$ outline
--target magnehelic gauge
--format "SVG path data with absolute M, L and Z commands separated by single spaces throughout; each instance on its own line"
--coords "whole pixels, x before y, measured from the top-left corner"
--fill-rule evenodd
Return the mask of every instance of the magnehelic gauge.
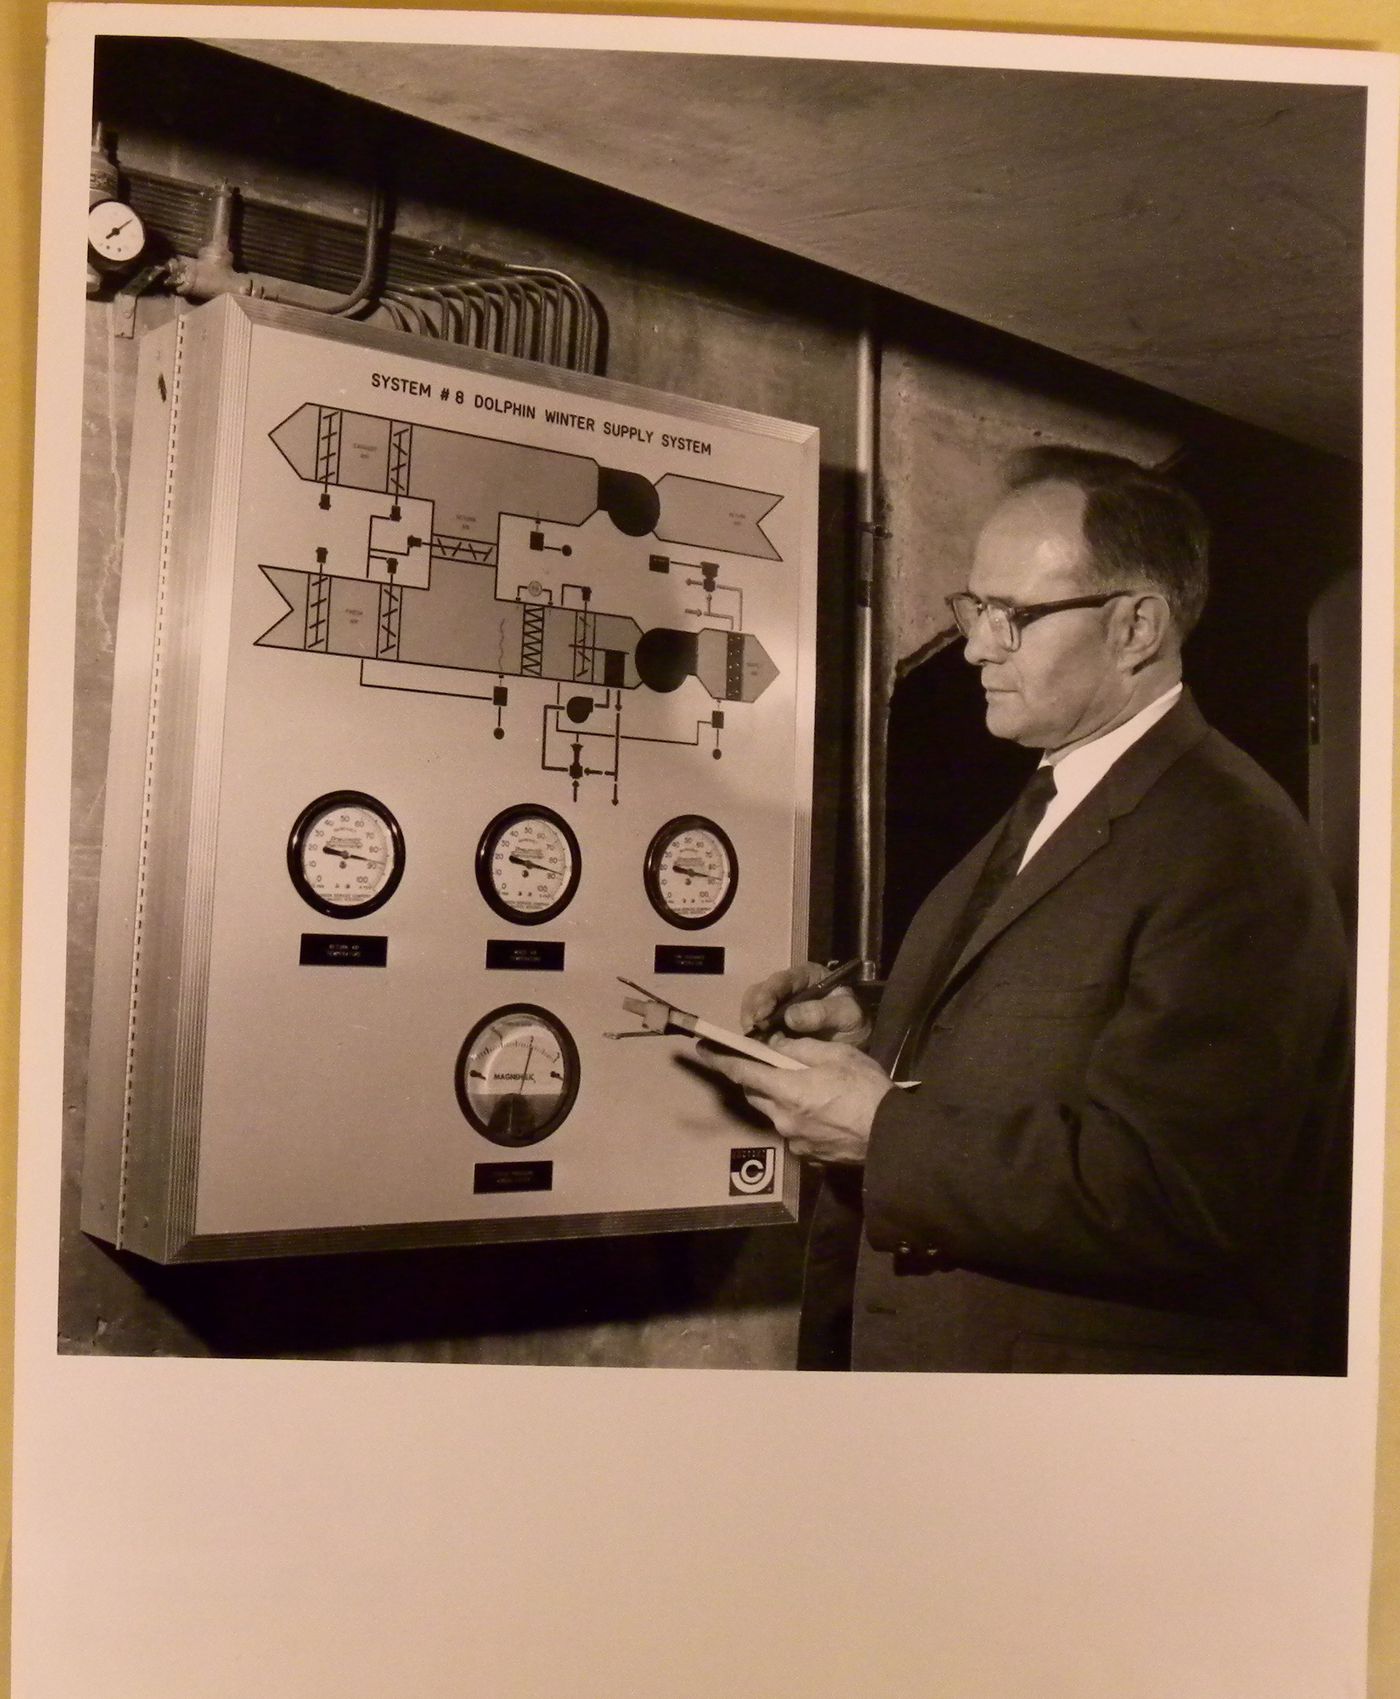
M 543 805 L 525 804 L 504 810 L 487 825 L 476 851 L 476 878 L 483 896 L 494 912 L 518 925 L 537 925 L 550 921 L 566 908 L 578 887 L 581 871 L 581 853 L 577 837 L 564 819 Z
M 648 848 L 644 864 L 644 886 L 654 910 L 673 927 L 697 930 L 715 923 L 727 912 L 736 894 L 739 868 L 735 849 L 727 834 L 713 821 L 701 815 L 683 815 L 669 821 L 656 832 Z
M 403 874 L 405 855 L 403 833 L 389 809 L 370 795 L 346 789 L 325 795 L 310 803 L 299 816 L 288 839 L 287 860 L 293 884 L 303 900 L 320 913 L 337 918 L 350 918 L 370 914 L 384 905 L 394 893 Z
M 512 1004 L 494 1010 L 474 1026 L 461 1047 L 456 1066 L 456 1092 L 461 1111 L 472 1127 L 485 1138 L 502 1146 L 517 1147 L 538 1143 L 556 1130 L 569 1114 L 578 1092 L 580 1074 L 579 1053 L 573 1037 L 558 1018 L 535 1004 Z

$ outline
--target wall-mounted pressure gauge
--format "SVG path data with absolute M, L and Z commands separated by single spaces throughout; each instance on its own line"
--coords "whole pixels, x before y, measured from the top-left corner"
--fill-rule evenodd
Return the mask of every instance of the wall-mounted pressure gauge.
M 668 822 L 655 833 L 646 853 L 643 873 L 646 893 L 655 911 L 671 925 L 685 929 L 700 929 L 717 922 L 732 904 L 738 885 L 738 859 L 730 838 L 715 822 L 701 815 L 683 815 Z
M 483 897 L 496 913 L 518 925 L 537 925 L 550 921 L 565 909 L 577 889 L 581 872 L 581 851 L 576 835 L 564 819 L 542 805 L 526 804 L 507 809 L 491 820 L 482 835 L 476 853 L 476 878 Z
M 405 856 L 403 835 L 397 821 L 384 805 L 365 793 L 349 790 L 330 793 L 311 802 L 298 817 L 287 842 L 287 864 L 298 895 L 321 914 L 349 919 L 374 912 L 390 899 L 402 878 Z
M 557 1017 L 536 1005 L 516 1004 L 498 1008 L 475 1025 L 462 1045 L 456 1065 L 456 1095 L 464 1117 L 479 1134 L 499 1145 L 517 1147 L 539 1142 L 555 1131 L 569 1114 L 578 1092 L 580 1074 L 579 1053 L 572 1035 Z
M 120 272 L 134 266 L 144 250 L 147 238 L 144 225 L 138 214 L 128 205 L 115 199 L 103 199 L 90 206 L 87 219 L 88 263 L 105 272 Z

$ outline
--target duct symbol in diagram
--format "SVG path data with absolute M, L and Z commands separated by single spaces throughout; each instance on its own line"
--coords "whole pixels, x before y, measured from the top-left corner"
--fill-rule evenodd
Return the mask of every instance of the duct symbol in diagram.
M 605 467 L 588 457 L 306 402 L 269 434 L 296 474 L 307 482 L 421 498 L 435 503 L 435 533 L 443 537 L 495 541 L 502 515 L 526 515 L 578 527 L 601 509 L 626 536 L 653 534 L 661 541 L 775 561 L 781 558 L 760 524 L 781 497 L 669 472 L 653 483 L 638 473 Z
M 601 508 L 626 535 L 646 534 L 770 560 L 781 559 L 758 523 L 780 497 L 667 474 L 654 485 L 639 474 L 602 467 L 589 458 L 305 403 L 268 434 L 293 469 L 307 482 L 376 492 L 429 507 L 428 538 L 405 534 L 397 546 L 406 562 L 426 550 L 433 569 L 422 583 L 397 581 L 391 559 L 387 581 L 268 565 L 260 568 L 286 604 L 286 611 L 257 641 L 262 646 L 613 688 L 671 692 L 693 675 L 715 701 L 752 703 L 777 676 L 777 669 L 755 634 L 711 627 L 695 631 L 659 627 L 646 632 L 628 615 L 592 609 L 590 591 L 576 585 L 581 606 L 496 596 L 500 530 L 505 515 L 579 527 Z

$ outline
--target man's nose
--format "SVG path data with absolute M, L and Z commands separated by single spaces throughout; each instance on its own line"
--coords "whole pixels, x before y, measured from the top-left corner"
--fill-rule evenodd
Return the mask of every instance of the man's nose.
M 989 623 L 985 617 L 980 617 L 973 623 L 972 632 L 965 638 L 964 658 L 970 665 L 981 666 L 1002 658 L 1002 651 L 989 635 Z

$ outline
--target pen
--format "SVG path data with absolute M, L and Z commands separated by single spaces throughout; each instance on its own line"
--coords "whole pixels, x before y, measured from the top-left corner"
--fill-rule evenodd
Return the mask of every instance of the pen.
M 749 1029 L 751 1035 L 762 1037 L 784 1030 L 783 1017 L 787 1009 L 798 1003 L 819 999 L 854 976 L 863 966 L 863 958 L 857 957 L 840 964 L 812 986 L 796 992 L 779 1002 L 765 1018 Z

